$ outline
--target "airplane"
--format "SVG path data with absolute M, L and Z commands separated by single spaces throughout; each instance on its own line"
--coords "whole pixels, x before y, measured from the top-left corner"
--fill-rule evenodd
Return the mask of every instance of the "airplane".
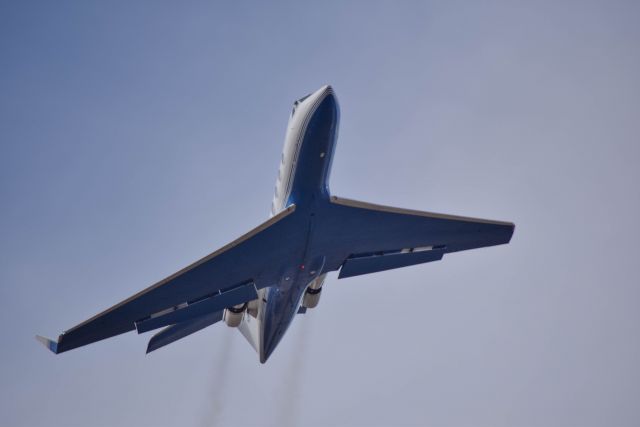
M 440 260 L 447 253 L 509 243 L 515 228 L 513 223 L 433 213 L 378 205 L 334 196 L 330 193 L 328 182 L 338 133 L 339 104 L 331 86 L 325 85 L 315 92 L 295 101 L 288 125 L 269 219 L 239 238 L 181 270 L 59 335 L 57 340 L 36 336 L 53 354 L 61 353 L 133 330 L 142 333 L 163 328 L 149 340 L 147 354 L 220 321 L 239 330 L 258 353 L 260 363 L 265 363 L 281 340 L 295 316 L 317 307 L 327 273 L 337 271 L 340 279 Z

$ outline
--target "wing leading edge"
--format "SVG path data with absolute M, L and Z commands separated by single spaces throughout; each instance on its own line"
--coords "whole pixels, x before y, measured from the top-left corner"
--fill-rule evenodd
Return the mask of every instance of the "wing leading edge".
M 328 270 L 340 270 L 339 278 L 348 277 L 439 260 L 447 253 L 509 243 L 515 228 L 514 223 L 441 214 L 397 208 L 340 198 L 333 196 L 329 204 L 329 210 L 322 235 L 316 236 L 326 245 L 332 245 L 334 249 L 327 261 Z
M 56 341 L 41 337 L 37 337 L 48 349 L 57 354 L 133 330 L 139 325 L 163 326 L 168 323 L 154 321 L 155 317 L 163 318 L 169 313 L 176 313 L 176 325 L 166 328 L 151 340 L 150 348 L 156 348 L 182 336 L 187 332 L 194 332 L 209 321 L 215 322 L 218 315 L 198 313 L 197 317 L 180 318 L 187 308 L 203 305 L 203 301 L 212 301 L 233 294 L 234 290 L 248 283 L 258 289 L 273 284 L 277 276 L 277 268 L 283 259 L 295 256 L 299 251 L 295 244 L 303 241 L 303 236 L 298 236 L 305 228 L 299 226 L 294 204 L 282 212 L 229 244 L 174 274 L 95 316 L 62 333 Z M 213 310 L 220 311 L 220 305 L 209 303 Z M 245 292 L 246 298 L 253 298 L 256 292 Z M 240 303 L 236 297 L 232 304 Z

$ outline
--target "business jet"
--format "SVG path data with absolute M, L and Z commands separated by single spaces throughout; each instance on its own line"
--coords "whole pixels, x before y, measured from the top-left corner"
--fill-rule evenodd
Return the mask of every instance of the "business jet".
M 446 253 L 509 243 L 514 230 L 514 223 L 441 214 L 384 206 L 338 197 L 330 193 L 328 182 L 338 133 L 339 107 L 334 91 L 328 85 L 294 102 L 288 126 L 272 203 L 270 219 L 232 242 L 170 276 L 59 335 L 58 340 L 36 337 L 53 353 L 61 353 L 133 330 L 142 333 L 163 328 L 149 340 L 147 354 L 218 322 L 238 329 L 255 349 L 261 363 L 265 363 L 281 340 L 295 316 L 318 305 L 327 273 L 337 271 L 339 279 L 441 260 Z

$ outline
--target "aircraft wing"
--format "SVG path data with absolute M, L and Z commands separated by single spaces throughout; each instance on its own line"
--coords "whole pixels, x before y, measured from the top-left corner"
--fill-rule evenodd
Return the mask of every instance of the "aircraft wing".
M 242 303 L 255 297 L 255 290 L 274 284 L 283 259 L 294 259 L 299 250 L 293 245 L 303 241 L 303 236 L 297 234 L 306 232 L 306 228 L 296 225 L 295 204 L 229 244 L 174 274 L 61 334 L 57 341 L 38 337 L 53 353 L 60 353 L 138 328 L 140 332 L 175 323 L 181 324 L 156 337 L 156 341 L 170 341 L 169 336 L 174 337 L 185 332 L 175 333 L 187 324 L 188 331 L 218 317 L 201 317 L 208 312 L 213 313 L 231 305 Z
M 327 258 L 326 271 L 340 270 L 339 278 L 354 276 L 427 262 L 440 260 L 445 253 L 509 243 L 515 227 L 513 223 L 432 213 L 377 205 L 353 200 L 339 198 L 334 196 L 331 200 L 322 235 L 315 236 L 322 244 L 332 248 Z

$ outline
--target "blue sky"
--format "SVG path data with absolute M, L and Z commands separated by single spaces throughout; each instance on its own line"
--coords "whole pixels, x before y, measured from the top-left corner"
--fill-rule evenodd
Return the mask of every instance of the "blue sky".
M 0 7 L 0 292 L 5 307 L 0 312 L 4 344 L 0 359 L 0 412 L 9 426 L 327 425 L 552 426 L 632 426 L 640 423 L 640 322 L 638 272 L 640 219 L 640 81 L 640 9 L 636 2 L 489 2 L 385 2 L 251 3 L 5 2 Z M 511 245 L 446 256 L 441 262 L 344 280 L 329 276 L 318 308 L 297 319 L 267 365 L 260 365 L 256 354 L 237 332 L 218 325 L 150 355 L 145 355 L 146 337 L 129 334 L 54 357 L 32 339 L 35 333 L 53 336 L 218 248 L 267 219 L 290 107 L 294 100 L 328 82 L 333 85 L 341 105 L 341 126 L 330 187 L 339 196 L 402 207 L 513 221 L 517 227 Z

